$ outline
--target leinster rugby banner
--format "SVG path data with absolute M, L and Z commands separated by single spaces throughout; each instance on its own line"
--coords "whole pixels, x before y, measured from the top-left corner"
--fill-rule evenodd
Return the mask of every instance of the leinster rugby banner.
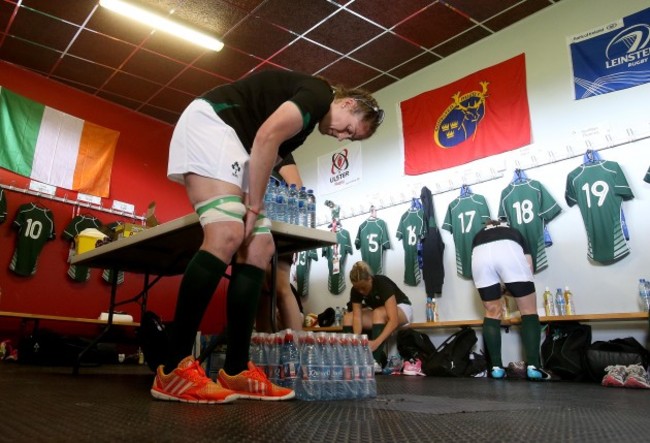
M 325 194 L 331 193 L 345 189 L 361 181 L 362 175 L 362 153 L 360 144 L 353 144 L 343 148 L 322 156 L 318 157 L 318 194 Z
M 640 85 L 650 81 L 650 8 L 644 10 L 616 21 L 568 38 L 569 45 L 572 61 L 575 95 L 575 99 L 582 99 L 596 95 L 600 95 Z
M 406 175 L 416 175 L 452 167 L 521 147 L 530 143 L 530 121 L 526 85 L 525 55 L 521 54 L 513 58 L 469 75 L 453 83 L 422 94 L 400 103 L 403 129 L 404 153 L 404 170 Z

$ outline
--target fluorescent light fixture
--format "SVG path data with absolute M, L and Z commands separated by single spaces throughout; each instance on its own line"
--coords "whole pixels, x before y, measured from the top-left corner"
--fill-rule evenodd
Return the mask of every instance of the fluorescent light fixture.
M 134 5 L 122 0 L 100 0 L 99 4 L 105 8 L 152 27 L 157 30 L 168 33 L 205 48 L 215 51 L 219 51 L 223 48 L 224 44 L 216 38 L 210 36 L 192 29 L 163 16 L 158 15 L 138 6 Z

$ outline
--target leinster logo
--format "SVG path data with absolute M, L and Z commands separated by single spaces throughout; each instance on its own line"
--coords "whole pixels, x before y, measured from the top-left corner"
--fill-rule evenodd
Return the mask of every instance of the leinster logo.
M 650 26 L 643 24 L 636 24 L 625 29 L 619 33 L 610 41 L 605 50 L 605 54 L 607 58 L 606 67 L 611 68 L 622 65 L 626 65 L 630 67 L 640 64 L 646 63 L 650 54 Z
M 444 111 L 436 123 L 434 134 L 435 143 L 442 148 L 452 148 L 469 139 L 474 137 L 479 129 L 479 125 L 485 115 L 485 107 L 489 81 L 480 82 L 482 89 L 463 94 L 458 92 L 452 96 L 453 102 Z

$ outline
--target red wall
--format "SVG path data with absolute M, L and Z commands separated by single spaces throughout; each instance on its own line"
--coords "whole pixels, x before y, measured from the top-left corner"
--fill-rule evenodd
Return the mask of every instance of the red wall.
M 9 311 L 91 318 L 95 318 L 107 309 L 111 288 L 101 277 L 101 270 L 93 268 L 89 281 L 83 283 L 73 282 L 66 274 L 69 243 L 60 236 L 72 218 L 74 206 L 68 204 L 26 194 L 5 190 L 8 206 L 7 219 L 0 227 L 0 311 Z M 183 187 L 166 179 L 169 140 L 173 130 L 172 126 L 103 100 L 4 62 L 0 61 L 0 85 L 30 99 L 91 122 L 120 132 L 112 170 L 110 198 L 102 200 L 102 205 L 110 209 L 113 199 L 135 204 L 136 214 L 144 214 L 150 201 L 156 201 L 156 216 L 161 223 L 192 212 Z M 18 206 L 34 201 L 54 212 L 56 239 L 47 243 L 40 254 L 36 275 L 29 277 L 18 276 L 8 269 L 16 241 L 16 231 L 11 226 Z M 166 320 L 172 319 L 180 277 L 162 278 L 149 292 L 148 307 Z M 200 329 L 205 333 L 217 333 L 225 319 L 223 289 L 223 283 Z M 144 280 L 141 275 L 127 273 L 124 284 L 119 286 L 118 299 L 128 299 L 139 293 Z M 0 168 L 0 184 L 26 188 L 30 180 Z M 133 221 L 104 212 L 82 209 L 82 213 L 92 214 L 106 224 L 116 220 Z M 17 331 L 19 321 L 0 317 L 0 340 L 8 331 Z M 42 327 L 66 331 L 82 329 L 60 322 L 43 322 Z M 139 320 L 139 305 L 131 303 L 119 307 Z M 76 192 L 58 189 L 57 196 L 76 199 Z

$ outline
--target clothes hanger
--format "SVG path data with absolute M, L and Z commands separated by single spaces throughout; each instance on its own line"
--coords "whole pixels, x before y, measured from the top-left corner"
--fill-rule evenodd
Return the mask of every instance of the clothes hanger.
M 600 161 L 601 161 L 601 159 L 600 154 L 596 151 L 589 149 L 585 152 L 585 153 L 583 157 L 583 164 L 587 165 L 594 164 Z
M 376 209 L 374 205 L 371 205 L 370 210 L 370 219 L 376 219 Z
M 515 168 L 514 176 L 512 182 L 514 184 L 518 184 L 526 182 L 528 178 L 524 170 L 517 168 L 516 170 Z
M 472 195 L 473 191 L 472 193 L 470 186 L 465 184 L 464 183 L 461 187 L 460 192 L 460 197 L 466 197 Z

